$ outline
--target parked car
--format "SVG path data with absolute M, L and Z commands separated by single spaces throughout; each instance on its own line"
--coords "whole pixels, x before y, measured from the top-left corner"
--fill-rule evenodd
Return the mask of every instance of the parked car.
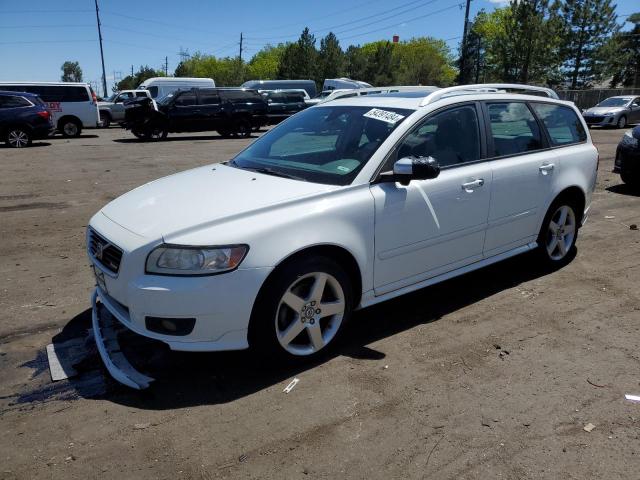
M 243 83 L 241 87 L 250 89 L 263 90 L 304 89 L 308 94 L 310 98 L 316 96 L 317 91 L 315 81 L 311 80 L 250 80 Z
M 636 126 L 635 128 L 626 132 L 617 146 L 613 172 L 620 174 L 622 181 L 627 184 L 636 187 L 640 187 L 640 126 Z
M 640 122 L 640 97 L 631 95 L 618 96 L 610 97 L 599 103 L 594 107 L 583 111 L 583 116 L 588 126 L 595 126 L 624 128 L 630 123 L 635 123 Z
M 354 80 L 344 77 L 340 78 L 332 79 L 324 79 L 323 86 L 322 90 L 349 89 L 370 88 L 373 86 L 363 81 Z
M 316 96 L 312 98 L 305 101 L 308 106 L 313 106 L 321 103 L 331 97 L 331 99 L 335 98 L 339 93 L 346 92 L 351 92 L 353 89 L 336 89 L 334 90 L 324 90 Z M 355 94 L 352 96 L 356 96 Z
M 0 137 L 8 147 L 19 148 L 30 146 L 33 140 L 46 138 L 55 131 L 51 114 L 42 100 L 35 94 L 24 92 L 0 91 Z
M 269 125 L 276 124 L 296 113 L 308 107 L 305 101 L 305 94 L 299 91 L 293 90 L 276 90 L 261 93 L 267 102 L 267 116 Z
M 308 105 L 312 105 L 322 103 L 339 99 L 359 96 L 383 94 L 400 92 L 419 91 L 429 91 L 434 89 L 436 87 L 430 86 L 388 86 L 386 87 L 365 87 L 354 89 L 340 89 L 324 91 L 322 96 L 307 102 Z
M 173 92 L 158 100 L 156 109 L 152 99 L 148 98 L 133 99 L 126 102 L 124 127 L 131 130 L 136 137 L 146 139 L 164 139 L 169 132 L 197 132 L 215 130 L 225 137 L 235 135 L 247 137 L 251 135 L 252 129 L 267 124 L 267 104 L 263 97 L 255 90 L 224 88 L 195 88 L 188 90 L 180 90 Z
M 32 93 L 38 95 L 46 104 L 53 117 L 53 122 L 59 132 L 66 137 L 79 137 L 83 128 L 96 128 L 99 121 L 99 115 L 96 96 L 89 84 L 85 83 L 61 82 L 0 82 L 0 90 Z
M 98 105 L 100 117 L 100 123 L 103 128 L 108 128 L 112 122 L 120 122 L 124 121 L 125 115 L 125 108 L 124 103 L 129 100 L 140 97 L 151 98 L 151 93 L 147 90 L 123 90 L 102 101 L 98 101 Z
M 203 166 L 144 185 L 109 203 L 91 219 L 87 232 L 88 255 L 96 275 L 97 287 L 93 295 L 93 331 L 103 360 L 114 378 L 137 389 L 147 386 L 152 379 L 132 372 L 122 359 L 112 331 L 115 324 L 163 342 L 175 350 L 206 351 L 256 348 L 288 360 L 321 355 L 333 345 L 354 311 L 445 280 L 525 252 L 534 251 L 540 263 L 556 268 L 568 263 L 580 228 L 587 217 L 595 184 L 598 154 L 579 112 L 572 103 L 538 96 L 491 92 L 481 85 L 356 97 L 333 101 L 302 111 L 263 135 L 226 163 Z M 520 87 L 537 94 L 544 91 L 534 87 Z
M 183 90 L 187 90 L 193 88 L 212 88 L 216 86 L 214 80 L 210 78 L 171 77 L 154 77 L 146 80 L 137 87 L 137 90 L 148 90 L 152 99 L 158 99 L 163 97 L 180 89 Z

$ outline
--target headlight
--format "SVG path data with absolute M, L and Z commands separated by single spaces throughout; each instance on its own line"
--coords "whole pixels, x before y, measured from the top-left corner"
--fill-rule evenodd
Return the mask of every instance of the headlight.
M 621 143 L 627 146 L 636 147 L 638 146 L 639 142 L 637 138 L 633 137 L 633 135 L 632 130 L 627 130 L 629 131 L 626 131 L 622 138 Z
M 200 247 L 163 245 L 155 249 L 148 255 L 146 263 L 146 273 L 170 275 L 210 275 L 229 271 L 237 268 L 246 255 L 249 249 L 248 245 L 236 245 L 213 247 Z

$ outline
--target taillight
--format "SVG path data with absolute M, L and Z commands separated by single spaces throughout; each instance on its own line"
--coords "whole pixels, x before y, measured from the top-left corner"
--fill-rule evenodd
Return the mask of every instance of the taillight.
M 49 120 L 50 116 L 50 112 L 47 110 L 43 110 L 45 111 L 41 111 L 37 112 L 37 116 L 38 115 L 44 119 L 47 120 Z
M 93 103 L 96 104 L 97 102 L 97 98 L 95 92 L 92 91 L 94 90 L 91 90 L 92 98 Z

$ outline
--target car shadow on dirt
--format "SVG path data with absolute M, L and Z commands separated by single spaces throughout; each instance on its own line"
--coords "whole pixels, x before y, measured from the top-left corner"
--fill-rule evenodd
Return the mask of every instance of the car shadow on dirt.
M 607 191 L 618 194 L 623 195 L 640 197 L 640 188 L 626 184 L 622 183 L 620 184 L 614 185 L 606 188 Z
M 165 344 L 128 332 L 120 337 L 122 350 L 135 367 L 156 379 L 148 390 L 136 391 L 118 384 L 109 377 L 94 349 L 92 355 L 84 359 L 78 367 L 81 375 L 69 379 L 69 387 L 76 388 L 77 397 L 105 399 L 120 404 L 143 409 L 160 410 L 200 405 L 227 403 L 280 383 L 284 384 L 296 376 L 303 376 L 305 372 L 337 356 L 344 356 L 360 360 L 378 361 L 385 358 L 385 352 L 367 346 L 377 341 L 417 326 L 434 322 L 449 314 L 525 282 L 550 274 L 552 270 L 541 268 L 532 254 L 525 254 L 494 265 L 397 298 L 360 311 L 356 313 L 333 352 L 315 361 L 284 363 L 262 357 L 250 351 L 207 353 L 172 352 Z M 54 343 L 75 338 L 90 327 L 90 311 L 87 310 L 70 321 L 54 339 Z M 106 384 L 101 390 L 92 379 L 98 372 Z
M 50 146 L 51 144 L 52 143 L 38 141 L 34 141 L 32 144 L 25 148 L 32 148 Z M 7 144 L 3 142 L 4 143 L 0 143 L 0 148 L 3 149 L 13 150 L 13 147 L 9 147 Z M 21 150 L 23 149 L 18 149 Z

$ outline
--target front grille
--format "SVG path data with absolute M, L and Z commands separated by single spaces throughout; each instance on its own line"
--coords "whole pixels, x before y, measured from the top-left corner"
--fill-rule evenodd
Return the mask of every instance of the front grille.
M 601 123 L 604 119 L 604 117 L 602 116 L 586 116 L 585 119 L 587 124 L 597 123 Z
M 109 242 L 90 228 L 89 232 L 88 249 L 91 257 L 108 270 L 114 273 L 118 272 L 123 253 L 121 249 Z

